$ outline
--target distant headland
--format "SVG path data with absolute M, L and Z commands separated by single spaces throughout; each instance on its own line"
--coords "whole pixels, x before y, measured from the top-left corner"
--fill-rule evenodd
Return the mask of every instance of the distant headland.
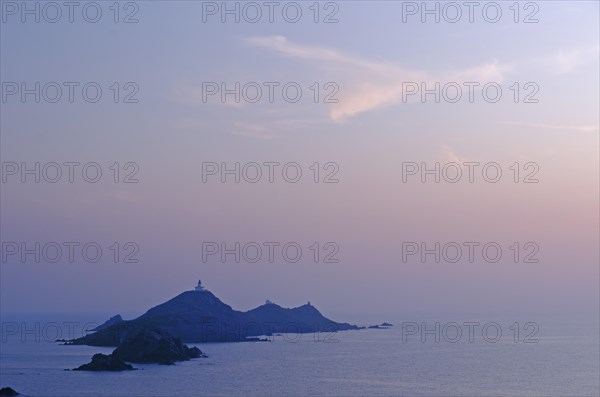
M 362 329 L 356 325 L 335 322 L 325 317 L 310 303 L 294 308 L 284 308 L 268 300 L 265 304 L 245 312 L 234 310 L 205 288 L 200 280 L 194 289 L 184 292 L 169 300 L 148 310 L 145 314 L 132 320 L 124 320 L 118 315 L 113 317 L 86 336 L 69 341 L 65 344 L 100 346 L 119 346 L 129 338 L 144 331 L 159 330 L 186 343 L 231 342 L 254 340 L 261 336 L 270 336 L 277 333 L 297 333 L 330 332 Z

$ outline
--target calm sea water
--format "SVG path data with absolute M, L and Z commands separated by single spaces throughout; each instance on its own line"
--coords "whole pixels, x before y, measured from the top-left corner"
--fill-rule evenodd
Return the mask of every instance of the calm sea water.
M 509 329 L 513 321 L 496 321 L 503 331 L 499 342 L 493 343 L 482 338 L 481 327 L 475 330 L 473 343 L 469 341 L 467 326 L 462 328 L 463 335 L 457 343 L 448 342 L 458 335 L 450 326 L 437 344 L 432 333 L 424 344 L 419 333 L 408 336 L 400 321 L 390 330 L 368 330 L 340 332 L 330 337 L 338 341 L 316 342 L 314 334 L 276 336 L 273 342 L 196 345 L 210 357 L 181 363 L 174 366 L 135 365 L 142 370 L 117 373 L 74 372 L 65 370 L 89 362 L 92 355 L 97 352 L 110 353 L 113 349 L 84 346 L 66 346 L 41 340 L 37 342 L 33 334 L 25 335 L 26 342 L 21 341 L 22 336 L 5 327 L 0 354 L 0 386 L 9 386 L 27 396 L 299 396 L 313 395 L 334 396 L 392 396 L 401 395 L 420 396 L 600 396 L 600 352 L 598 325 L 593 322 L 557 322 L 553 325 L 539 322 L 540 328 L 532 340 L 538 338 L 538 343 L 523 343 L 523 338 L 531 333 L 533 329 L 521 330 L 516 344 L 514 331 Z M 49 340 L 54 336 L 51 328 L 45 330 Z M 491 341 L 495 336 L 495 329 L 488 332 Z M 317 339 L 328 338 L 327 334 L 320 334 Z M 8 319 L 3 318 L 3 327 Z M 434 320 L 428 325 L 433 328 Z

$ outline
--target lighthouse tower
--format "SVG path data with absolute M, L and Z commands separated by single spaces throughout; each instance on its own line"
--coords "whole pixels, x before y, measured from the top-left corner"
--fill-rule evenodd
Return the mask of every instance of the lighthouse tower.
M 198 283 L 197 285 L 194 289 L 194 291 L 199 292 L 201 292 L 206 291 L 206 290 L 202 284 L 200 279 L 199 281 L 198 279 Z

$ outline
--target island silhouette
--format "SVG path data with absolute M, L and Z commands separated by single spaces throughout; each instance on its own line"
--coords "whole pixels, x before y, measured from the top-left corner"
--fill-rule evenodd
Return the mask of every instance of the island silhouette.
M 65 344 L 100 346 L 118 346 L 132 336 L 145 331 L 160 330 L 185 343 L 233 342 L 260 340 L 259 337 L 282 333 L 335 332 L 345 330 L 356 330 L 361 328 L 351 324 L 332 321 L 321 314 L 310 302 L 296 308 L 284 308 L 270 301 L 256 308 L 244 312 L 235 310 L 203 287 L 200 280 L 194 290 L 184 292 L 169 300 L 150 309 L 142 315 L 132 320 L 124 320 L 118 315 L 113 317 L 105 323 L 95 328 L 95 332 L 69 341 Z

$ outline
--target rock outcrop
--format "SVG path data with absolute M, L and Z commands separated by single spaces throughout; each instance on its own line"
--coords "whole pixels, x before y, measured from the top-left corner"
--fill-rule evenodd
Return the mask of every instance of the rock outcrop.
M 122 317 L 118 314 L 117 314 L 102 324 L 91 330 L 94 331 L 100 331 L 105 329 L 113 325 L 118 324 L 124 321 Z
M 379 325 L 373 325 L 366 327 L 369 329 L 387 329 L 393 327 L 393 324 L 392 324 L 385 322 Z
M 183 344 L 179 338 L 175 338 L 164 331 L 159 329 L 153 329 L 151 330 L 143 330 L 133 334 L 128 337 L 109 355 L 99 353 L 94 355 L 90 363 L 82 365 L 74 370 L 77 371 L 115 371 L 132 370 L 136 368 L 125 362 L 144 363 L 153 363 L 165 365 L 172 365 L 178 361 L 186 361 L 193 358 L 206 357 L 198 347 L 189 347 Z
M 14 397 L 19 395 L 20 394 L 10 387 L 5 387 L 0 389 L 0 397 Z
M 84 364 L 77 368 L 73 369 L 75 371 L 115 371 L 134 370 L 135 368 L 131 365 L 126 363 L 120 359 L 114 356 L 114 354 L 108 355 L 98 353 L 93 356 L 91 362 L 87 364 Z
M 197 347 L 189 347 L 183 344 L 180 338 L 175 338 L 160 329 L 155 329 L 151 330 L 144 330 L 130 336 L 126 339 L 113 351 L 112 355 L 124 361 L 136 363 L 156 363 L 166 365 L 171 365 L 178 361 L 184 361 L 192 359 L 190 358 L 206 357 Z

